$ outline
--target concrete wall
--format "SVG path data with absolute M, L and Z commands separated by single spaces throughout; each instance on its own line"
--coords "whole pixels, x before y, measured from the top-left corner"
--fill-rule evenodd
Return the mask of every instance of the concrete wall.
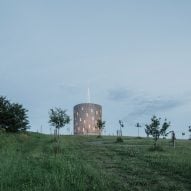
M 97 120 L 101 119 L 102 121 L 102 108 L 100 105 L 91 103 L 81 103 L 83 104 L 79 104 L 74 107 L 74 114 L 73 112 L 74 118 L 74 134 L 77 135 L 97 135 L 99 134 L 99 130 L 96 128 L 95 128 L 97 124 Z

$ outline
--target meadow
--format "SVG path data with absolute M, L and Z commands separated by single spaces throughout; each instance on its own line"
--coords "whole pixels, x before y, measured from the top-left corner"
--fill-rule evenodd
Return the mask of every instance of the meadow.
M 160 144 L 164 150 L 158 151 L 152 151 L 149 149 L 152 145 L 152 139 L 142 138 L 124 137 L 124 143 L 116 143 L 116 137 L 106 136 L 99 138 L 92 136 L 61 136 L 59 146 L 52 136 L 35 133 L 29 133 L 25 134 L 0 134 L 0 190 L 3 191 L 78 191 L 90 191 L 94 190 L 105 191 L 118 190 L 141 191 L 191 191 L 191 141 L 181 140 L 177 140 L 176 145 L 176 149 L 173 149 L 168 140 L 160 140 Z

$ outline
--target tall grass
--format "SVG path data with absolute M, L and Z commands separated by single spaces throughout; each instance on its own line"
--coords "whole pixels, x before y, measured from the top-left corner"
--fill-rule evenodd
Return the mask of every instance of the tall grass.
M 182 191 L 187 190 L 191 190 L 191 183 L 190 179 L 191 175 L 191 145 L 189 141 L 182 141 L 177 143 L 177 149 L 171 149 L 166 140 L 160 140 L 165 151 L 159 152 L 150 152 L 149 148 L 152 144 L 152 140 L 144 139 L 136 139 L 125 137 L 123 144 L 115 144 L 116 137 L 102 137 L 101 141 L 95 137 L 71 136 L 60 137 L 60 144 L 58 145 L 51 136 L 36 134 L 0 134 L 0 190 L 5 191 L 39 191 L 44 190 L 60 191 L 64 190 L 68 191 L 79 190 L 154 190 L 178 190 Z

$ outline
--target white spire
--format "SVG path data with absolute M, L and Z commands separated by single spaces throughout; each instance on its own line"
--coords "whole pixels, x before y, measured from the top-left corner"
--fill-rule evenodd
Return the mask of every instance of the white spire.
M 90 92 L 90 88 L 88 86 L 88 98 L 87 96 L 88 100 L 88 103 L 92 102 L 91 101 Z

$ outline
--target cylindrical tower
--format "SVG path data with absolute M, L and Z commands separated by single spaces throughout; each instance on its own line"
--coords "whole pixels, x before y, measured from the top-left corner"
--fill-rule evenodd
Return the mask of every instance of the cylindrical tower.
M 99 134 L 99 130 L 100 129 L 96 128 L 97 122 L 98 120 L 102 120 L 102 108 L 100 105 L 91 103 L 84 103 L 74 106 L 74 114 L 73 112 L 74 118 L 74 134 L 77 135 L 97 135 Z

